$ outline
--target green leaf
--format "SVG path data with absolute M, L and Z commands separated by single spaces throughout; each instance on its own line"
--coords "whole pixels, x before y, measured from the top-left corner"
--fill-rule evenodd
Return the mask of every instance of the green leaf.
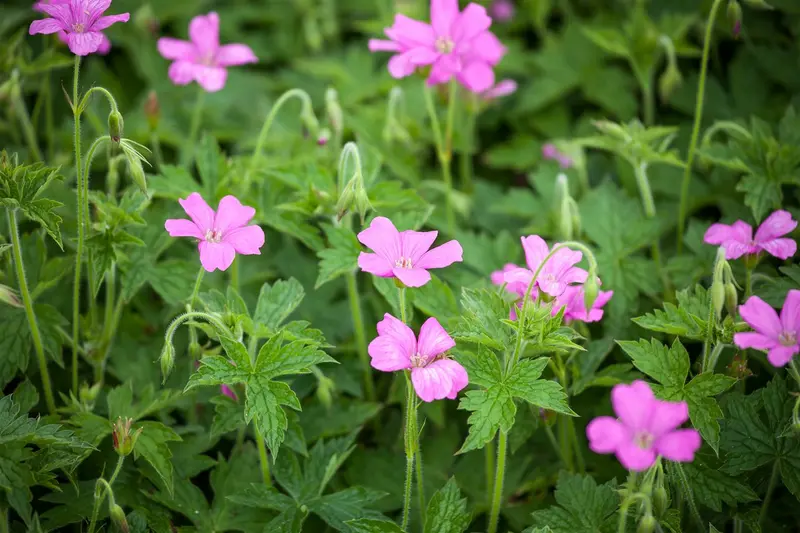
M 272 533 L 301 533 L 303 528 L 303 524 L 308 514 L 307 510 L 303 508 L 292 507 L 286 509 L 273 519 L 265 526 L 264 531 Z
M 196 372 L 192 374 L 185 388 L 186 392 L 187 391 L 198 386 L 211 385 L 219 385 L 223 384 L 232 385 L 240 383 L 245 383 L 249 379 L 250 375 L 246 370 L 242 369 L 235 365 L 225 357 L 219 356 L 207 356 L 201 359 L 201 365 Z
M 356 533 L 403 533 L 404 530 L 395 523 L 371 519 L 359 519 L 345 522 L 349 527 L 351 532 Z
M 550 527 L 554 533 L 603 533 L 615 531 L 616 523 L 616 512 L 619 500 L 615 483 L 611 482 L 598 486 L 590 476 L 572 474 L 562 471 L 557 482 L 555 496 L 558 507 L 554 507 L 544 510 L 536 511 L 532 514 L 534 526 L 545 527 Z
M 351 487 L 338 492 L 308 501 L 307 505 L 310 510 L 324 520 L 329 526 L 338 531 L 349 532 L 347 522 L 354 519 L 369 518 L 378 520 L 386 518 L 380 513 L 370 509 L 367 506 L 383 498 L 385 493 L 361 487 Z
M 29 354 L 32 348 L 32 343 L 25 311 L 21 309 L 4 306 L 0 306 L 0 352 L 4 356 L 0 358 L 0 386 L 4 387 L 13 380 L 18 371 L 24 370 L 28 367 Z
M 664 302 L 664 310 L 657 309 L 643 316 L 632 319 L 636 324 L 646 329 L 694 340 L 705 340 L 707 327 L 708 305 L 708 297 L 706 289 L 698 284 L 694 290 L 688 289 L 678 292 L 677 297 L 679 302 L 678 306 L 668 302 Z
M 286 281 L 282 280 L 276 281 L 273 285 L 265 284 L 261 288 L 257 302 L 253 320 L 273 331 L 277 330 L 290 314 L 299 306 L 305 295 L 303 287 L 297 279 L 291 278 Z
M 296 396 L 285 383 L 268 381 L 268 379 L 255 376 L 247 381 L 245 408 L 245 420 L 248 424 L 253 418 L 257 427 L 274 457 L 276 458 L 280 445 L 283 441 L 288 425 L 288 421 L 285 413 L 281 406 L 286 405 L 300 411 L 299 401 Z
M 567 396 L 562 386 L 554 381 L 539 379 L 543 370 L 547 365 L 549 358 L 539 358 L 537 359 L 523 359 L 512 371 L 511 375 L 506 378 L 504 384 L 512 396 L 522 399 L 535 406 L 571 416 L 578 416 L 567 404 Z
M 467 499 L 462 497 L 454 478 L 451 477 L 443 488 L 434 493 L 428 505 L 424 533 L 463 533 L 468 527 L 471 521 L 471 515 L 467 509 Z
M 15 157 L 10 157 L 4 150 L 0 155 L 0 206 L 4 206 L 10 209 L 19 209 L 29 218 L 41 224 L 62 250 L 63 246 L 59 229 L 62 219 L 55 211 L 64 205 L 54 200 L 39 197 L 51 182 L 61 178 L 56 168 L 45 166 L 39 163 L 31 165 L 18 165 Z
M 304 410 L 300 422 L 302 429 L 310 442 L 320 438 L 328 438 L 350 433 L 359 428 L 378 414 L 382 408 L 381 403 L 353 400 L 342 400 L 336 404 L 334 409 L 329 409 L 318 403 L 313 404 Z
M 315 285 L 315 289 L 344 274 L 356 271 L 358 256 L 361 250 L 358 240 L 352 230 L 343 226 L 324 225 L 323 227 L 329 243 L 329 247 L 318 252 L 319 262 L 319 273 Z
M 337 361 L 314 345 L 310 345 L 304 341 L 294 341 L 287 344 L 282 344 L 281 336 L 277 335 L 264 344 L 258 354 L 255 371 L 264 376 L 271 378 L 283 375 L 310 373 L 310 367 L 323 363 L 336 363 Z
M 468 421 L 469 427 L 469 434 L 458 453 L 465 453 L 469 451 L 482 448 L 493 439 L 498 430 L 508 432 L 513 425 L 516 412 L 516 407 L 508 390 L 499 384 L 484 390 L 475 390 L 469 391 L 461 398 L 459 409 L 471 411 Z
M 487 388 L 501 381 L 502 381 L 502 371 L 499 359 L 491 350 L 483 345 L 479 345 L 477 354 L 471 352 L 461 351 L 457 353 L 456 359 L 466 370 L 471 384 Z
M 635 341 L 618 341 L 619 346 L 631 357 L 636 368 L 654 379 L 670 390 L 683 388 L 687 378 L 690 366 L 689 356 L 680 341 L 676 340 L 670 348 L 652 338 L 649 342 L 645 340 Z
M 511 328 L 503 322 L 508 319 L 511 304 L 506 302 L 500 292 L 495 289 L 473 289 L 463 288 L 461 298 L 462 316 L 452 335 L 455 339 L 477 344 L 482 344 L 498 350 L 509 348 L 511 341 Z
M 426 315 L 436 317 L 444 324 L 460 315 L 458 303 L 452 290 L 447 284 L 434 275 L 429 283 L 414 290 L 413 304 Z
M 182 441 L 181 437 L 170 428 L 160 422 L 146 421 L 136 424 L 143 429 L 136 442 L 134 449 L 134 458 L 142 457 L 153 467 L 160 477 L 169 493 L 173 495 L 173 476 L 172 453 L 167 442 Z
M 189 172 L 184 168 L 171 165 L 160 165 L 158 175 L 152 175 L 148 177 L 148 190 L 154 197 L 158 197 L 175 200 L 186 197 L 193 192 L 196 192 L 198 188 L 198 183 L 194 180 Z
M 682 466 L 697 501 L 717 512 L 721 512 L 723 502 L 734 507 L 737 503 L 746 503 L 759 500 L 755 492 L 747 485 L 720 471 L 708 467 L 698 460 L 693 463 L 687 463 Z
M 244 422 L 244 416 L 243 405 L 235 400 L 225 395 L 219 395 L 214 397 L 210 400 L 214 406 L 214 416 L 211 428 L 211 435 L 216 436 L 226 434 L 241 427 Z

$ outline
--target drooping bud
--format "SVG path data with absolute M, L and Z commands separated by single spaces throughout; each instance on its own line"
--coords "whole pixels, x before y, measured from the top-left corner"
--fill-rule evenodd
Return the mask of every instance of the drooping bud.
M 587 279 L 584 285 L 584 302 L 586 310 L 591 310 L 599 292 L 598 279 L 594 269 L 590 268 Z
M 326 111 L 330 125 L 337 136 L 338 137 L 342 135 L 344 130 L 343 117 L 343 112 L 338 100 L 338 94 L 336 90 L 332 88 L 327 88 L 325 95 Z
M 352 208 L 355 197 L 355 179 L 349 180 L 340 194 L 336 204 L 337 218 L 340 221 L 348 211 Z
M 670 98 L 677 88 L 679 88 L 683 81 L 683 78 L 675 62 L 669 62 L 665 71 L 664 71 L 659 79 L 659 94 L 662 102 L 668 102 Z
M 668 508 L 669 506 L 669 495 L 665 487 L 663 485 L 655 488 L 653 496 L 653 500 L 656 516 L 662 517 Z
M 304 131 L 304 136 L 310 136 L 315 139 L 318 140 L 320 136 L 320 126 L 310 101 L 304 99 L 302 108 L 300 118 Z
M 131 453 L 142 430 L 140 427 L 131 434 L 131 426 L 134 420 L 130 418 L 123 420 L 120 416 L 112 427 L 112 436 L 114 448 L 119 455 L 126 456 Z
M 125 533 L 129 533 L 130 530 L 127 522 L 125 512 L 118 504 L 114 503 L 109 506 L 109 514 L 113 522 L 119 529 Z
M 170 341 L 166 341 L 162 349 L 161 354 L 159 359 L 162 373 L 162 383 L 164 383 L 170 374 L 174 366 L 175 355 L 175 351 L 174 347 Z
M 712 304 L 717 320 L 721 319 L 722 310 L 725 304 L 726 294 L 724 283 L 720 280 L 715 279 L 712 283 L 711 288 L 711 298 Z
M 108 121 L 109 135 L 114 142 L 119 143 L 123 132 L 124 122 L 122 115 L 117 111 L 112 111 L 108 117 Z
M 728 20 L 731 26 L 734 38 L 738 38 L 741 32 L 742 20 L 742 11 L 741 6 L 737 0 L 729 0 L 727 7 L 727 14 Z
M 157 130 L 160 120 L 160 105 L 157 94 L 156 92 L 151 90 L 144 105 L 144 112 L 151 130 Z
M 359 215 L 361 224 L 363 225 L 365 220 L 366 214 L 373 209 L 363 182 L 363 179 L 360 179 L 356 186 L 355 191 L 354 208 Z
M 655 530 L 656 524 L 656 520 L 652 514 L 645 514 L 639 522 L 637 529 L 637 533 L 651 533 Z
M 128 172 L 132 180 L 139 188 L 146 197 L 148 196 L 146 177 L 142 162 L 148 162 L 138 150 L 138 147 L 147 151 L 146 147 L 129 139 L 122 139 L 120 145 L 127 161 Z
M 16 292 L 8 286 L 0 284 L 0 301 L 14 307 L 22 307 L 22 303 L 19 298 Z

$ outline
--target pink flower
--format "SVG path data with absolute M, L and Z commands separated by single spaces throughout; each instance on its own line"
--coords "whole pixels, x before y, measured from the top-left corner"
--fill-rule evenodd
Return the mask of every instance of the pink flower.
M 443 268 L 453 263 L 462 261 L 462 246 L 454 239 L 438 247 L 429 249 L 438 235 L 438 231 L 420 232 L 410 230 L 399 232 L 390 220 L 384 217 L 375 217 L 369 227 L 358 234 L 358 240 L 376 253 L 361 252 L 358 258 L 358 265 L 364 271 L 382 277 L 395 277 L 409 287 L 420 287 L 432 279 L 427 269 Z
M 458 0 L 431 0 L 431 24 L 423 23 L 400 14 L 396 15 L 393 25 L 384 31 L 389 40 L 370 39 L 368 46 L 371 51 L 382 51 L 395 52 L 388 65 L 390 74 L 397 79 L 411 75 L 419 66 L 432 65 L 427 84 L 434 85 L 448 82 L 454 77 L 469 90 L 476 93 L 483 93 L 495 84 L 493 68 L 507 51 L 494 34 L 488 31 L 492 21 L 484 7 L 474 3 L 469 3 L 463 11 L 459 12 Z
M 193 237 L 199 240 L 198 246 L 201 263 L 206 271 L 211 272 L 217 269 L 224 271 L 232 264 L 236 253 L 244 255 L 260 255 L 260 249 L 265 243 L 264 231 L 258 225 L 247 225 L 255 214 L 255 209 L 241 204 L 238 199 L 230 195 L 223 197 L 220 201 L 216 212 L 204 201 L 200 194 L 195 192 L 191 194 L 185 199 L 179 199 L 180 204 L 191 220 L 181 219 L 170 219 L 165 221 L 165 228 L 172 237 Z
M 234 391 L 230 386 L 224 384 L 220 386 L 220 392 L 224 395 L 234 400 L 234 401 L 238 401 L 238 397 Z
M 596 322 L 602 319 L 604 312 L 602 308 L 613 296 L 613 291 L 599 291 L 598 295 L 593 304 L 591 310 L 587 313 L 584 300 L 584 290 L 582 286 L 578 285 L 573 285 L 567 287 L 563 293 L 556 298 L 552 313 L 554 317 L 560 310 L 563 306 L 565 308 L 564 317 L 566 324 L 577 320 L 585 323 Z
M 511 0 L 495 0 L 490 7 L 491 15 L 493 19 L 502 22 L 508 22 L 515 16 L 515 6 Z
M 509 95 L 513 93 L 517 90 L 517 84 L 514 80 L 504 79 L 480 94 L 484 100 L 491 100 Z
M 219 18 L 217 12 L 211 12 L 207 15 L 194 17 L 189 26 L 189 35 L 191 42 L 170 38 L 161 38 L 158 42 L 159 53 L 166 59 L 174 61 L 169 68 L 169 77 L 177 85 L 186 85 L 195 80 L 206 92 L 217 92 L 224 87 L 227 77 L 226 67 L 241 65 L 258 61 L 252 50 L 244 44 L 219 45 Z
M 602 454 L 614 453 L 625 468 L 635 471 L 644 471 L 653 465 L 658 455 L 672 461 L 681 462 L 691 462 L 701 445 L 700 434 L 694 429 L 677 429 L 689 419 L 687 402 L 669 402 L 656 399 L 649 385 L 643 381 L 636 380 L 631 385 L 619 384 L 612 389 L 611 396 L 613 408 L 618 418 L 603 416 L 593 419 L 588 425 L 586 431 L 590 447 L 594 452 Z
M 744 255 L 754 255 L 764 251 L 780 259 L 784 260 L 796 254 L 797 244 L 792 238 L 779 238 L 794 230 L 797 226 L 797 221 L 793 220 L 791 214 L 786 211 L 780 210 L 772 213 L 759 227 L 753 238 L 753 227 L 740 219 L 731 225 L 718 223 L 711 225 L 705 234 L 704 241 L 709 244 L 720 245 L 725 249 L 727 259 L 736 259 Z
M 771 364 L 777 367 L 785 366 L 792 358 L 796 354 L 800 352 L 800 290 L 789 290 L 779 317 L 776 311 L 761 299 L 755 296 L 750 297 L 747 302 L 739 307 L 739 312 L 743 320 L 755 330 L 755 332 L 734 333 L 734 343 L 741 348 L 750 348 L 768 351 L 768 359 Z
M 571 284 L 582 283 L 587 279 L 588 274 L 585 270 L 574 266 L 582 260 L 582 253 L 566 248 L 562 248 L 549 258 L 542 268 L 534 285 L 550 296 L 558 298 Z M 506 283 L 524 284 L 526 289 L 531 282 L 533 276 L 550 251 L 545 241 L 536 235 L 521 238 L 528 268 L 520 268 L 506 272 L 504 276 Z
M 508 263 L 504 265 L 502 270 L 495 271 L 491 273 L 491 282 L 495 285 L 501 286 L 505 284 L 506 286 L 506 290 L 511 293 L 519 296 L 523 296 L 527 287 L 523 282 L 506 283 L 505 278 L 505 274 L 520 268 L 518 265 L 512 263 Z
M 455 346 L 455 342 L 446 332 L 435 318 L 429 318 L 421 327 L 418 341 L 411 329 L 401 321 L 387 313 L 377 325 L 378 337 L 371 342 L 368 347 L 372 367 L 378 370 L 389 372 L 407 369 L 411 369 L 411 380 L 417 395 L 425 402 L 446 398 L 455 399 L 458 392 L 468 385 L 468 376 L 466 370 L 457 362 L 446 358 L 446 352 Z
M 111 0 L 54 0 L 50 2 L 38 2 L 33 8 L 52 17 L 32 22 L 29 29 L 29 35 L 58 33 L 61 40 L 67 43 L 72 53 L 76 55 L 83 56 L 98 52 L 107 53 L 110 48 L 110 43 L 102 31 L 117 22 L 127 22 L 130 16 L 128 13 L 109 16 L 101 16 L 111 6 Z

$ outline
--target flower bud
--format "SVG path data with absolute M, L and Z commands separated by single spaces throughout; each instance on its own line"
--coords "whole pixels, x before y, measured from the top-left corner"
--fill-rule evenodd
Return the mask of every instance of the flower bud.
M 669 495 L 667 491 L 664 486 L 658 486 L 654 491 L 653 497 L 653 501 L 655 510 L 657 516 L 662 517 L 667 510 L 669 506 Z
M 675 62 L 669 61 L 666 69 L 662 74 L 659 80 L 659 94 L 662 102 L 668 102 L 670 98 L 675 91 L 683 83 L 683 78 Z
M 347 182 L 339 197 L 336 205 L 337 217 L 340 221 L 346 213 L 350 210 L 353 205 L 355 197 L 355 178 L 353 178 Z
M 741 353 L 737 353 L 732 359 L 727 368 L 727 375 L 737 379 L 741 380 L 753 375 L 752 371 L 748 367 L 747 360 Z
M 738 293 L 734 284 L 730 282 L 725 284 L 725 305 L 728 313 L 731 317 L 735 317 L 737 312 L 738 306 Z
M 22 304 L 16 292 L 8 286 L 0 284 L 0 301 L 9 305 L 13 307 L 22 307 Z
M 109 135 L 114 142 L 119 143 L 122 135 L 123 130 L 124 122 L 122 115 L 117 111 L 112 111 L 108 117 L 108 121 Z
M 640 521 L 637 528 L 637 533 L 653 533 L 656 525 L 656 521 L 652 514 L 645 514 Z
M 118 504 L 114 503 L 115 504 L 110 505 L 109 514 L 113 522 L 119 529 L 125 533 L 129 533 L 129 527 L 126 518 L 125 512 Z
M 726 299 L 726 294 L 725 285 L 720 280 L 715 279 L 712 283 L 711 290 L 711 298 L 712 304 L 717 320 L 720 320 L 723 307 L 724 307 Z
M 150 128 L 152 130 L 156 130 L 160 120 L 160 106 L 156 91 L 150 91 L 144 106 L 144 112 Z
M 741 31 L 742 19 L 742 10 L 738 0 L 729 0 L 727 8 L 727 16 L 732 28 L 732 31 L 734 38 L 738 38 Z
M 335 383 L 331 379 L 324 376 L 321 376 L 318 381 L 318 385 L 316 393 L 319 400 L 326 409 L 330 410 L 332 404 L 333 392 L 335 389 Z
M 365 187 L 363 183 L 363 179 L 360 179 L 355 189 L 355 198 L 354 205 L 356 211 L 359 215 L 362 226 L 365 220 L 366 214 L 373 209 Z
M 85 383 L 83 383 L 79 391 L 79 398 L 82 404 L 91 404 L 95 401 L 103 383 L 99 382 L 90 387 Z
M 586 310 L 591 310 L 599 292 L 598 281 L 596 274 L 593 269 L 590 268 L 586 282 L 584 284 L 584 302 Z
M 166 341 L 162 349 L 160 357 L 160 362 L 162 374 L 162 383 L 164 383 L 174 367 L 175 353 L 174 347 L 170 341 Z
M 330 130 L 327 128 L 322 128 L 319 132 L 317 136 L 317 144 L 320 146 L 325 146 L 328 142 L 330 140 L 331 134 Z
M 131 426 L 134 419 L 127 418 L 123 420 L 120 416 L 112 427 L 112 436 L 114 448 L 120 456 L 126 456 L 130 454 L 135 446 L 137 440 L 142 431 L 142 428 L 137 429 L 135 432 L 131 433 Z
M 343 114 L 342 109 L 338 101 L 338 94 L 336 90 L 332 88 L 327 88 L 325 95 L 326 111 L 328 118 L 330 124 L 337 136 L 341 136 L 343 132 Z
M 188 349 L 189 355 L 191 358 L 199 363 L 199 361 L 203 355 L 203 349 L 201 345 L 196 341 L 190 343 Z M 174 355 L 174 348 L 173 353 Z

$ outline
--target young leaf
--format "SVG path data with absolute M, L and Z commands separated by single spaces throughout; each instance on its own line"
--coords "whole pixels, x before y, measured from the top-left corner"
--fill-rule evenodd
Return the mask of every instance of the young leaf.
M 460 322 L 452 334 L 455 339 L 477 344 L 483 344 L 489 347 L 500 350 L 508 348 L 511 344 L 511 337 L 512 329 L 503 322 L 508 319 L 511 305 L 504 300 L 500 292 L 495 289 L 471 289 L 463 288 L 461 298 L 461 306 L 463 310 Z
M 316 253 L 320 260 L 318 277 L 315 285 L 315 289 L 342 275 L 355 271 L 357 267 L 358 256 L 361 251 L 361 246 L 352 230 L 343 226 L 324 225 L 323 228 L 327 237 L 330 247 Z
M 650 330 L 683 337 L 688 339 L 702 341 L 706 336 L 708 311 L 708 297 L 707 290 L 698 284 L 694 290 L 687 289 L 677 292 L 678 306 L 668 302 L 664 302 L 664 310 L 657 309 L 643 316 L 632 319 L 636 324 L 646 329 Z
M 54 200 L 38 197 L 54 179 L 60 179 L 57 169 L 40 164 L 26 165 L 18 165 L 15 157 L 9 157 L 5 150 L 0 155 L 0 205 L 10 209 L 19 209 L 29 218 L 39 223 L 63 250 L 63 245 L 60 232 L 60 226 L 62 219 L 57 213 L 57 209 L 64 205 Z
M 277 330 L 289 315 L 299 306 L 305 295 L 303 287 L 297 279 L 291 278 L 286 281 L 282 280 L 276 281 L 273 285 L 265 284 L 261 288 L 257 302 L 253 320 L 273 331 Z
M 462 497 L 454 478 L 451 477 L 443 488 L 434 493 L 428 505 L 424 533 L 463 533 L 469 527 L 471 516 L 467 509 L 467 499 Z
M 613 481 L 599 486 L 591 477 L 561 472 L 556 486 L 555 499 L 559 506 L 534 512 L 532 515 L 535 526 L 550 527 L 554 533 L 593 533 L 609 531 L 613 531 L 616 524 L 616 512 L 619 500 L 616 485 Z

